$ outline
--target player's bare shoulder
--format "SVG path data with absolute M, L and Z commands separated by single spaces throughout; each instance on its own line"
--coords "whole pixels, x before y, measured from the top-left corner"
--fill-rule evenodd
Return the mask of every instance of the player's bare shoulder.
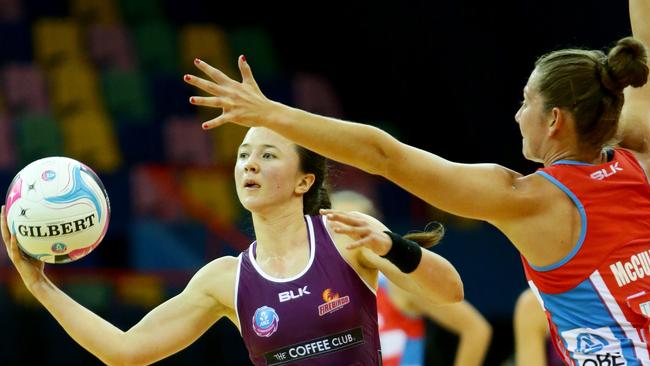
M 239 261 L 238 257 L 226 256 L 215 259 L 208 263 L 197 272 L 191 282 L 197 282 L 197 286 L 209 296 L 213 298 L 226 307 L 232 309 L 234 308 L 234 291 L 236 287 L 236 278 Z
M 540 174 L 534 173 L 528 175 L 522 176 L 515 179 L 514 185 L 513 189 L 517 190 L 519 200 L 531 215 L 537 213 L 544 207 L 544 205 L 549 203 L 551 197 L 555 195 L 562 198 L 565 194 L 560 190 L 546 178 Z
M 572 203 L 565 194 L 550 181 L 540 174 L 535 173 L 527 175 L 521 175 L 513 176 L 511 183 L 510 192 L 504 197 L 511 201 L 507 206 L 509 209 L 502 212 L 498 219 L 487 220 L 503 231 L 509 233 L 513 230 L 517 230 L 523 222 L 530 222 L 530 220 L 536 220 L 543 219 L 548 213 L 553 211 L 553 205 L 566 199 L 568 204 Z

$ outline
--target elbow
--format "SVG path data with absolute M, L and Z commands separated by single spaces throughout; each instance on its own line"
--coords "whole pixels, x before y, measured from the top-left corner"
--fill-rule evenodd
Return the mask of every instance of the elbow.
M 473 344 L 476 350 L 484 350 L 486 351 L 491 343 L 493 334 L 493 329 L 490 323 L 484 318 L 479 318 L 481 319 L 470 326 L 466 327 L 461 336 L 462 338 L 466 339 L 468 343 Z
M 130 366 L 135 365 L 129 358 L 127 354 L 117 352 L 116 353 L 108 357 L 97 357 L 103 362 L 107 365 L 116 366 Z
M 440 305 L 448 305 L 460 302 L 464 300 L 464 289 L 462 281 L 461 282 L 459 277 L 457 280 L 453 280 L 448 283 L 445 287 L 438 288 L 436 292 L 437 295 L 435 299 L 431 299 L 433 304 Z
M 460 302 L 464 300 L 464 287 L 462 281 L 461 282 L 459 278 L 458 280 L 453 287 L 453 290 L 451 291 L 450 298 L 450 303 L 456 303 Z
M 134 366 L 139 365 L 135 360 L 126 353 L 120 353 L 111 357 L 110 359 L 106 360 L 101 360 L 104 361 L 107 365 L 118 366 Z
M 428 284 L 428 297 L 433 304 L 440 305 L 445 305 L 457 303 L 464 300 L 464 285 L 458 272 L 450 264 L 446 271 L 444 271 L 444 275 L 438 277 L 438 281 L 430 281 Z
M 109 365 L 124 366 L 135 366 L 146 365 L 147 363 L 143 361 L 134 347 L 130 346 L 130 345 L 126 340 L 122 342 L 120 349 L 113 354 L 110 361 L 105 363 Z
M 467 323 L 459 333 L 460 342 L 471 346 L 477 356 L 480 355 L 482 361 L 484 360 L 492 342 L 493 329 L 489 322 L 480 316 L 479 319 L 474 319 L 473 323 Z
M 368 134 L 369 141 L 368 145 L 369 147 L 368 154 L 370 155 L 359 164 L 361 168 L 369 173 L 385 177 L 389 177 L 390 173 L 398 163 L 398 159 L 400 148 L 400 142 L 388 133 L 375 127 L 371 127 L 375 129 L 376 134 Z
M 129 366 L 136 366 L 141 365 L 135 361 L 136 360 L 132 358 L 127 355 L 123 355 L 116 363 L 110 365 Z
M 464 300 L 464 286 L 460 276 L 458 272 L 454 269 L 450 275 L 449 283 L 450 281 L 448 296 L 449 303 L 456 303 L 460 302 Z
M 140 352 L 134 347 L 130 347 L 121 357 L 118 365 L 125 366 L 142 366 L 149 365 L 157 361 L 156 359 L 149 356 Z
M 493 329 L 490 323 L 485 319 L 481 317 L 481 321 L 477 323 L 473 329 L 473 332 L 477 338 L 485 344 L 489 344 L 491 341 L 493 333 Z
M 128 355 L 123 355 L 114 363 L 109 363 L 110 365 L 129 366 L 137 366 L 146 365 L 149 363 L 142 362 L 135 357 Z

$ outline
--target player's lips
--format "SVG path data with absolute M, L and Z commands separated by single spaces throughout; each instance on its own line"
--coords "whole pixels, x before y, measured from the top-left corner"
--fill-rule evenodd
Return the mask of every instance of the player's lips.
M 258 189 L 261 187 L 259 183 L 258 182 L 252 179 L 246 179 L 244 182 L 244 188 L 248 190 L 257 189 Z

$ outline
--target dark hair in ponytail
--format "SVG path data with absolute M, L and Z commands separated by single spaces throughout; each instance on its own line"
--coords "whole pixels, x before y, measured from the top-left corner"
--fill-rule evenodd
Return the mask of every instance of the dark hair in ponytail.
M 327 209 L 331 208 L 331 204 L 329 196 L 328 167 L 327 159 L 320 155 L 299 145 L 295 145 L 299 158 L 299 168 L 304 173 L 310 173 L 315 175 L 315 181 L 309 190 L 303 195 L 303 213 L 309 215 L 318 215 L 320 209 Z
M 417 243 L 422 247 L 429 248 L 439 243 L 443 237 L 445 232 L 444 226 L 440 223 L 434 222 L 426 226 L 428 227 L 422 232 L 415 232 L 404 235 L 405 239 L 411 240 Z

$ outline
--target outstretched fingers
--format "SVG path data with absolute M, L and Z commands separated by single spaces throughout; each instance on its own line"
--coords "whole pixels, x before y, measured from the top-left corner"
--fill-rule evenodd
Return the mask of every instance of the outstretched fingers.
M 220 115 L 220 116 L 204 122 L 202 124 L 202 128 L 205 130 L 215 128 L 223 125 L 229 122 L 224 114 Z
M 194 61 L 195 66 L 214 81 L 219 84 L 223 84 L 226 85 L 235 83 L 235 81 L 229 77 L 224 73 L 220 70 L 197 58 Z
M 190 103 L 195 105 L 211 107 L 216 108 L 221 108 L 223 111 L 221 115 L 215 118 L 202 123 L 202 128 L 207 130 L 218 127 L 224 124 L 228 123 L 228 119 L 227 110 L 232 106 L 232 102 L 228 98 L 220 97 L 204 97 L 194 96 L 190 98 Z
M 346 244 L 346 249 L 350 250 L 362 247 L 369 247 L 373 239 L 369 236 L 365 236 L 367 237 L 362 238 L 351 243 L 347 245 Z
M 1 228 L 2 238 L 6 245 L 9 245 L 11 236 L 11 234 L 7 224 L 6 211 L 6 207 L 7 206 L 3 205 L 0 212 Z
M 371 234 L 372 232 L 369 227 L 352 226 L 343 224 L 343 223 L 338 222 L 333 225 L 333 230 L 337 233 L 346 235 L 354 239 L 365 237 Z
M 233 103 L 231 102 L 229 98 L 225 97 L 212 97 L 192 96 L 189 100 L 191 104 L 216 108 L 221 108 L 223 109 L 231 107 Z
M 15 236 L 12 236 L 7 224 L 6 211 L 6 206 L 3 205 L 1 211 L 0 219 L 2 222 L 1 228 L 2 234 L 2 238 L 5 244 L 6 249 L 9 257 L 13 260 L 18 253 L 16 253 L 17 249 L 17 244 Z
M 216 96 L 223 96 L 227 95 L 227 89 L 214 82 L 190 74 L 186 74 L 183 79 L 186 83 L 196 87 L 204 91 L 209 94 Z
M 251 86 L 255 88 L 257 91 L 261 93 L 261 91 L 253 75 L 252 70 L 246 59 L 244 55 L 241 55 L 238 60 L 238 64 L 242 78 L 242 82 Z
M 367 221 L 359 218 L 355 217 L 355 215 L 347 212 L 329 209 L 321 209 L 320 212 L 322 215 L 326 215 L 329 220 L 342 223 L 353 226 L 363 226 L 367 225 Z
M 11 259 L 10 245 L 8 229 L 6 223 L 5 210 L 5 206 L 3 205 L 1 209 L 0 218 L 2 222 L 1 226 L 2 234 L 2 238 L 8 255 Z
M 207 129 L 217 127 L 225 123 L 234 123 L 249 127 L 261 125 L 269 114 L 269 107 L 273 107 L 272 103 L 263 95 L 254 79 L 250 66 L 246 62 L 242 55 L 239 60 L 239 65 L 242 76 L 242 82 L 235 81 L 219 70 L 198 59 L 195 62 L 196 66 L 210 78 L 203 78 L 188 74 L 184 76 L 185 82 L 209 94 L 208 96 L 194 96 L 190 97 L 190 103 L 195 105 L 223 109 L 222 115 L 212 120 L 203 123 L 202 128 Z

